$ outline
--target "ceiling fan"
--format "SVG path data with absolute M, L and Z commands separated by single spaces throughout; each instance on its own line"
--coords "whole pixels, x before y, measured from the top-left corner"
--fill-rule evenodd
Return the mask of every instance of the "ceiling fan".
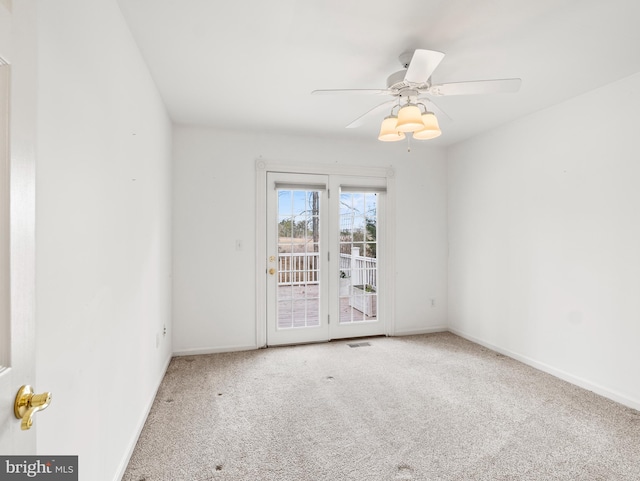
M 470 81 L 436 84 L 432 83 L 431 76 L 445 56 L 442 52 L 417 48 L 414 52 L 405 52 L 398 57 L 404 69 L 391 74 L 387 79 L 387 89 L 331 89 L 315 90 L 311 93 L 315 95 L 330 94 L 359 94 L 390 95 L 392 99 L 374 107 L 350 123 L 347 128 L 359 127 L 366 118 L 391 108 L 391 113 L 383 120 L 379 140 L 386 141 L 394 141 L 404 139 L 406 132 L 413 132 L 413 138 L 422 139 L 430 139 L 439 136 L 441 132 L 434 112 L 428 110 L 425 104 L 429 104 L 432 110 L 442 115 L 447 116 L 434 102 L 431 98 L 454 95 L 468 95 L 518 92 L 522 79 L 516 78 Z M 396 115 L 393 111 L 396 107 L 400 108 Z

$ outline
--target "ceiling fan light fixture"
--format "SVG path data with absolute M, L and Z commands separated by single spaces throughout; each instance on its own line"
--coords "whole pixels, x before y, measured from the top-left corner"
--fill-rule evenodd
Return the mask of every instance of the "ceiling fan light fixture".
M 399 110 L 398 115 L 397 130 L 404 132 L 412 132 L 423 129 L 424 125 L 420 108 L 414 104 L 408 103 Z
M 405 134 L 397 129 L 397 122 L 398 118 L 395 116 L 387 116 L 382 122 L 378 140 L 388 142 L 398 141 L 405 138 Z
M 422 115 L 422 119 L 424 126 L 424 128 L 413 133 L 413 138 L 420 140 L 427 140 L 435 138 L 441 135 L 441 130 L 438 123 L 437 117 L 431 112 L 426 112 Z

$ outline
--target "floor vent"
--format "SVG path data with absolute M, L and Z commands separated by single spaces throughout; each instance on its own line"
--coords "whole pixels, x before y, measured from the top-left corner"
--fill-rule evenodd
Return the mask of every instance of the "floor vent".
M 363 347 L 367 347 L 372 345 L 368 342 L 360 342 L 358 343 L 349 343 L 347 344 L 350 348 Z

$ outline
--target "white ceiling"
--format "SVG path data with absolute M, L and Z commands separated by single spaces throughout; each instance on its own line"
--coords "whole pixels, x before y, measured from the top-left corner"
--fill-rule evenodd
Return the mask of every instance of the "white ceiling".
M 371 108 L 389 98 L 377 96 L 311 96 L 313 89 L 348 88 L 385 88 L 386 77 L 401 68 L 398 57 L 404 51 L 420 48 L 443 51 L 447 55 L 432 76 L 434 83 L 513 77 L 522 77 L 522 89 L 515 94 L 436 98 L 438 106 L 453 119 L 440 118 L 443 136 L 430 142 L 436 145 L 449 145 L 488 129 L 640 71 L 640 0 L 339 0 L 117 0 L 164 99 L 173 122 L 253 130 L 371 139 L 375 143 L 382 116 L 371 119 L 359 129 L 344 129 L 347 124 Z

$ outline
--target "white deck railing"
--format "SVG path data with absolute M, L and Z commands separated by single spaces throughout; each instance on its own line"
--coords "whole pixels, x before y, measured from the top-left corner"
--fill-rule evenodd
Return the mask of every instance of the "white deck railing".
M 319 253 L 278 253 L 278 286 L 288 285 L 319 284 Z M 350 285 L 369 285 L 376 289 L 377 287 L 377 259 L 363 256 L 347 254 L 340 254 L 340 264 L 339 269 L 351 280 Z
M 290 285 L 315 284 L 319 284 L 319 253 L 278 253 L 278 285 Z
M 351 285 L 369 285 L 376 289 L 377 289 L 377 258 L 365 257 L 357 255 L 345 254 L 340 254 L 340 270 L 345 273 L 345 275 L 351 279 Z

